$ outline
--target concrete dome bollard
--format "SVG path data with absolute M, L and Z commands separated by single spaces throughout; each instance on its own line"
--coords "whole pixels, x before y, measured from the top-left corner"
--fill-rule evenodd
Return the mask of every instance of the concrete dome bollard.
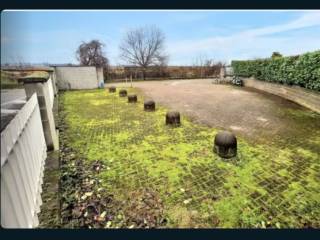
M 129 103 L 133 103 L 137 102 L 137 95 L 129 95 L 128 97 L 128 101 Z
M 122 97 L 126 97 L 127 95 L 127 91 L 123 89 L 119 91 L 119 96 Z
M 214 145 L 213 150 L 221 157 L 226 158 L 230 158 L 236 156 L 237 152 L 237 140 L 234 134 L 230 132 L 226 131 L 221 131 L 223 132 L 219 132 L 215 137 L 214 141 Z
M 150 101 L 145 101 L 144 104 L 144 110 L 147 111 L 155 111 L 155 102 L 152 100 L 148 100 Z
M 110 88 L 109 86 L 109 92 L 111 93 L 116 92 L 116 87 L 115 86 L 111 86 Z
M 178 112 L 167 112 L 166 117 L 166 125 L 170 125 L 179 126 L 181 124 L 180 119 L 180 113 Z

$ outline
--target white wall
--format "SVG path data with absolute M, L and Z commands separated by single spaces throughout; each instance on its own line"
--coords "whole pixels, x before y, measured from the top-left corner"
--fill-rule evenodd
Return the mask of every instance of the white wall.
M 63 66 L 56 66 L 55 68 L 56 80 L 58 88 L 59 89 L 65 90 L 72 89 L 93 89 L 98 88 L 98 83 L 99 85 L 98 78 L 96 68 L 97 67 L 91 66 L 75 66 L 71 67 Z

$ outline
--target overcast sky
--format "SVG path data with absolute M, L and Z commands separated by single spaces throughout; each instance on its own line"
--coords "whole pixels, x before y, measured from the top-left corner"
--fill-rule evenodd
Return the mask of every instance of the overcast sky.
M 169 65 L 190 65 L 194 63 L 196 58 L 200 55 L 227 62 L 233 59 L 247 59 L 269 57 L 273 51 L 278 51 L 284 55 L 293 55 L 320 49 L 320 11 L 2 11 L 1 16 L 1 60 L 2 64 L 6 62 L 51 63 L 77 63 L 75 55 L 76 48 L 83 41 L 98 39 L 106 45 L 105 51 L 112 65 L 120 64 L 118 46 L 125 32 L 130 29 L 147 25 L 156 25 L 166 34 L 166 49 L 170 57 Z

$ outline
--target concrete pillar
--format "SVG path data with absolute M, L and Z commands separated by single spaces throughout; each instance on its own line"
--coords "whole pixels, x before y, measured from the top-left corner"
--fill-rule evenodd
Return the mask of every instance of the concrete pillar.
M 98 86 L 100 88 L 104 88 L 104 79 L 103 68 L 101 67 L 96 67 L 97 76 Z
M 28 99 L 34 94 L 32 93 L 37 93 L 38 100 L 43 128 L 47 147 L 48 151 L 53 150 L 58 150 L 58 136 L 56 130 L 53 114 L 51 102 L 50 103 L 48 80 L 49 78 L 37 77 L 28 78 L 30 77 L 19 78 L 19 82 L 23 82 L 27 98 Z
M 48 71 L 50 77 L 52 82 L 52 86 L 54 91 L 54 95 L 56 96 L 58 92 L 57 86 L 56 83 L 56 79 L 55 72 L 53 71 Z

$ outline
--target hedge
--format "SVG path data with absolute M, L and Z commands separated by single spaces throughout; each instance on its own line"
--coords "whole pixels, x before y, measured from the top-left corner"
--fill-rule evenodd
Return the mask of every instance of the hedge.
M 232 61 L 231 66 L 232 64 L 234 75 L 242 77 L 250 77 L 252 76 L 259 80 L 278 83 L 282 84 L 293 85 L 297 85 L 306 88 L 315 90 L 320 91 L 320 50 L 316 51 L 297 56 L 271 58 L 267 59 L 263 59 L 243 61 Z

